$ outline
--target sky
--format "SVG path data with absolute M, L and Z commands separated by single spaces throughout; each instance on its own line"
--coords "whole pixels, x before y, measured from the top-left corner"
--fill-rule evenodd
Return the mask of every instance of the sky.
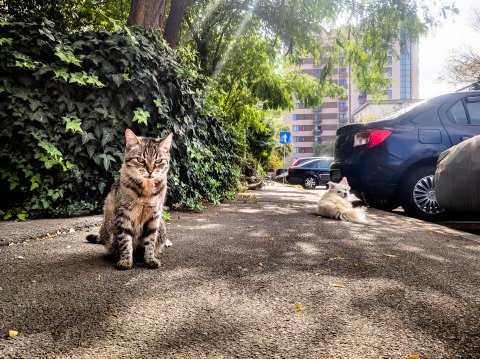
M 476 0 L 455 0 L 455 6 L 459 9 L 460 13 L 445 22 L 437 28 L 431 31 L 424 37 L 420 38 L 419 47 L 419 98 L 427 98 L 454 91 L 462 86 L 454 86 L 438 79 L 441 74 L 445 72 L 446 60 L 451 52 L 469 46 L 480 53 L 480 32 L 473 29 L 471 25 L 473 21 L 473 9 L 480 9 L 480 1 Z

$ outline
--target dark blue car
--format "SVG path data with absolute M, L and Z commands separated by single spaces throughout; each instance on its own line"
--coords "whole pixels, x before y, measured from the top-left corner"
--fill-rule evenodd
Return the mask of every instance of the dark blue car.
M 410 107 L 380 121 L 347 125 L 337 130 L 334 157 L 330 172 L 332 181 L 338 182 L 343 176 L 347 177 L 353 193 L 372 207 L 389 210 L 401 205 L 407 214 L 429 220 L 439 220 L 445 211 L 439 206 L 435 196 L 434 177 L 438 157 L 441 152 L 462 141 L 480 133 L 480 91 L 473 90 L 452 93 L 416 103 Z
M 325 185 L 330 179 L 330 166 L 333 160 L 333 157 L 318 157 L 305 162 L 298 165 L 289 167 L 288 170 L 286 179 L 289 184 L 301 184 L 306 189 L 313 189 L 320 185 Z

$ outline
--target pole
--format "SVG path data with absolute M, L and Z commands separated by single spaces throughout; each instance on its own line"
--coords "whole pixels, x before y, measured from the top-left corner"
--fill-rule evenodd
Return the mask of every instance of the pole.
M 283 145 L 283 170 L 285 170 L 285 145 Z M 285 183 L 285 176 L 286 176 L 285 172 L 283 172 L 283 186 Z

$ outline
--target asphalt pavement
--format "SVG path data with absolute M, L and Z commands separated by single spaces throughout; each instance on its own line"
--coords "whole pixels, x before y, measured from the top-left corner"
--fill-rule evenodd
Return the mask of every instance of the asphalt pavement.
M 103 246 L 87 243 L 85 236 L 96 231 L 101 221 L 101 216 L 69 219 L 0 223 L 0 358 L 348 358 L 480 358 L 480 237 L 400 215 L 367 209 L 370 225 L 358 224 L 317 217 L 314 213 L 320 190 L 309 191 L 277 184 L 243 194 L 237 200 L 196 212 L 174 212 L 167 228 L 172 245 L 165 254 L 160 269 L 149 269 L 138 263 L 130 271 L 119 271 L 107 257 Z

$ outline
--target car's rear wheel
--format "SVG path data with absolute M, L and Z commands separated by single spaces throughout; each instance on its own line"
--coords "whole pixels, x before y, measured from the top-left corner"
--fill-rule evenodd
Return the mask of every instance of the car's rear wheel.
M 362 193 L 362 197 L 361 197 L 366 204 L 371 207 L 386 211 L 390 211 L 398 207 L 399 205 L 398 201 L 388 198 L 384 198 L 368 193 Z
M 432 166 L 425 168 L 419 168 L 411 172 L 401 185 L 400 194 L 400 199 L 402 206 L 407 214 L 419 218 L 431 221 L 436 221 L 440 220 L 444 217 L 445 213 L 444 209 L 439 205 L 436 199 L 434 183 L 434 176 L 435 170 Z
M 305 189 L 314 189 L 318 185 L 317 180 L 315 177 L 311 176 L 308 176 L 303 179 L 302 184 Z

